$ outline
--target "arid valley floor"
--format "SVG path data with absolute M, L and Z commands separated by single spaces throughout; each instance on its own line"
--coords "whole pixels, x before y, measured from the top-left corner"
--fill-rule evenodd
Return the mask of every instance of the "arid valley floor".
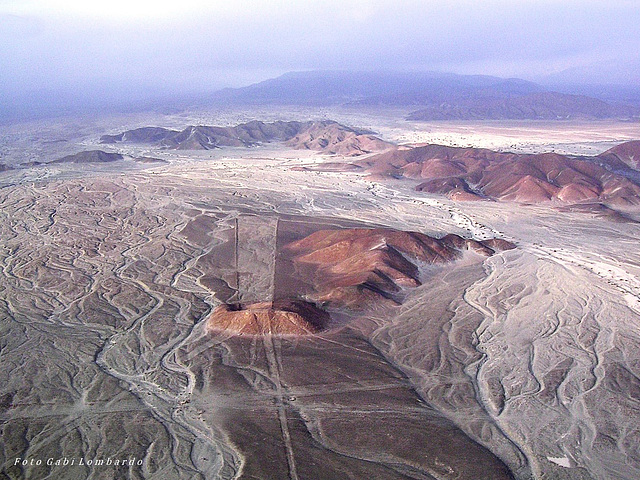
M 562 202 L 455 201 L 441 195 L 414 190 L 411 179 L 380 181 L 361 172 L 318 168 L 324 163 L 352 163 L 353 157 L 296 149 L 278 143 L 207 150 L 163 149 L 147 144 L 100 144 L 100 136 L 151 125 L 179 129 L 189 125 L 234 125 L 249 121 L 328 119 L 373 131 L 382 140 L 398 144 L 432 143 L 526 153 L 556 152 L 567 155 L 595 155 L 640 136 L 637 122 L 408 122 L 391 112 L 266 110 L 62 119 L 0 126 L 0 162 L 15 168 L 0 173 L 0 479 L 248 479 L 629 480 L 640 478 L 640 216 L 638 206 L 616 206 L 620 216 L 564 208 Z M 407 261 L 407 254 L 392 255 L 385 265 L 406 265 L 409 277 L 372 270 L 356 289 L 349 272 L 335 278 L 304 277 L 317 251 L 294 257 L 293 248 L 318 231 L 374 229 L 381 234 L 366 248 L 388 252 L 389 231 L 417 232 L 439 240 L 450 234 L 477 241 L 476 250 L 460 246 L 451 262 Z M 250 335 L 208 326 L 209 314 L 222 303 L 254 304 L 302 296 L 325 309 L 330 319 L 317 331 L 303 335 Z M 125 159 L 103 163 L 48 163 L 70 154 L 95 149 L 122 154 Z M 481 242 L 500 238 L 516 246 L 480 254 Z M 125 465 L 87 463 L 127 459 Z M 372 272 L 384 279 L 370 289 Z M 155 158 L 163 162 L 138 162 L 131 158 Z M 55 464 L 62 459 L 76 460 L 74 465 Z

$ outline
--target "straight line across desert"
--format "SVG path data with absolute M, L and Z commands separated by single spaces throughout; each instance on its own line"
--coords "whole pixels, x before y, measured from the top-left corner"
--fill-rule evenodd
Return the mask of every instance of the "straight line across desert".
M 637 57 L 639 10 L 622 1 L 577 6 L 570 2 L 361 2 L 217 2 L 21 2 L 10 0 L 0 5 L 3 106 L 0 111 L 0 480 L 635 480 L 640 478 L 640 95 Z

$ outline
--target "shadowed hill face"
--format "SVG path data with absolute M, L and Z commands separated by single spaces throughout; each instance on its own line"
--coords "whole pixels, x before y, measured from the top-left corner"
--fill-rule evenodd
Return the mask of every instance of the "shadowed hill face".
M 329 154 L 358 155 L 391 148 L 392 145 L 379 139 L 367 131 L 350 128 L 332 121 L 286 122 L 281 121 L 270 123 L 254 121 L 232 127 L 200 126 L 189 126 L 180 131 L 156 127 L 145 127 L 128 131 L 115 135 L 103 135 L 100 142 L 110 144 L 121 142 L 142 143 L 154 144 L 162 148 L 184 150 L 207 150 L 226 146 L 237 147 L 247 147 L 270 142 L 283 142 L 295 149 L 315 150 Z
M 359 310 L 384 305 L 397 304 L 402 289 L 420 286 L 420 265 L 449 263 L 461 258 L 465 250 L 471 250 L 481 255 L 490 256 L 496 251 L 514 248 L 512 243 L 502 240 L 477 241 L 451 235 L 438 239 L 416 232 L 406 232 L 389 229 L 373 229 L 357 228 L 341 230 L 322 230 L 285 246 L 284 250 L 293 256 L 293 262 L 302 280 L 314 286 L 313 301 Z
M 429 145 L 406 150 L 396 150 L 371 157 L 356 163 L 372 175 L 426 180 L 417 186 L 416 190 L 447 195 L 452 198 L 461 200 L 485 198 L 530 203 L 535 203 L 556 200 L 567 203 L 586 202 L 602 202 L 626 205 L 640 203 L 640 186 L 629 177 L 617 173 L 616 163 L 633 166 L 638 148 L 637 142 L 629 142 L 608 151 L 600 156 L 575 158 L 553 153 L 537 154 L 519 154 L 495 152 L 487 149 L 451 147 L 438 145 Z

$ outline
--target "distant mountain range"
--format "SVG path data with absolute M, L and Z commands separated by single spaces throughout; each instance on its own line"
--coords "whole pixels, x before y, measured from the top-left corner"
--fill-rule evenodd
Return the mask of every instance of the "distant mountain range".
M 560 120 L 576 118 L 589 119 L 626 118 L 633 118 L 639 112 L 631 107 L 622 105 L 612 105 L 601 100 L 581 95 L 574 95 L 555 92 L 537 92 L 530 94 L 506 97 L 479 97 L 463 98 L 437 104 L 431 104 L 424 108 L 411 113 L 407 118 L 411 120 L 489 120 L 512 119 Z
M 211 100 L 218 103 L 252 105 L 272 104 L 317 106 L 324 105 L 415 107 L 415 111 L 409 114 L 408 118 L 414 120 L 469 120 L 492 119 L 569 119 L 640 118 L 640 107 L 636 105 L 620 104 L 583 95 L 547 91 L 543 86 L 523 80 L 479 75 L 463 75 L 429 72 L 404 73 L 390 72 L 369 72 L 317 71 L 313 72 L 293 72 L 242 88 L 220 90 L 213 95 Z
M 112 144 L 122 142 L 151 144 L 161 148 L 183 150 L 207 150 L 226 146 L 237 147 L 248 147 L 271 142 L 283 142 L 291 148 L 314 150 L 327 154 L 356 155 L 384 150 L 395 146 L 373 136 L 372 132 L 348 127 L 333 121 L 310 121 L 306 122 L 288 121 L 280 121 L 269 123 L 254 121 L 229 127 L 209 126 L 189 126 L 180 131 L 158 127 L 144 127 L 127 131 L 114 135 L 103 135 L 100 140 L 102 144 Z

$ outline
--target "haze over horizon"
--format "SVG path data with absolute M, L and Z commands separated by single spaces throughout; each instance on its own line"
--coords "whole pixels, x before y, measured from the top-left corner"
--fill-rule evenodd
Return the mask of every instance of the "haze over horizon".
M 347 70 L 434 71 L 514 77 L 555 84 L 609 84 L 636 85 L 640 80 L 640 36 L 636 28 L 640 21 L 640 11 L 634 1 L 565 1 L 539 0 L 520 2 L 493 0 L 481 3 L 464 0 L 447 2 L 419 1 L 362 0 L 298 2 L 245 0 L 234 3 L 185 0 L 181 2 L 119 1 L 86 3 L 78 1 L 0 0 L 0 67 L 4 73 L 0 93 L 5 105 L 28 108 L 30 102 L 75 103 L 123 103 L 154 98 L 208 93 L 224 87 L 239 87 L 291 71 L 308 70 Z

